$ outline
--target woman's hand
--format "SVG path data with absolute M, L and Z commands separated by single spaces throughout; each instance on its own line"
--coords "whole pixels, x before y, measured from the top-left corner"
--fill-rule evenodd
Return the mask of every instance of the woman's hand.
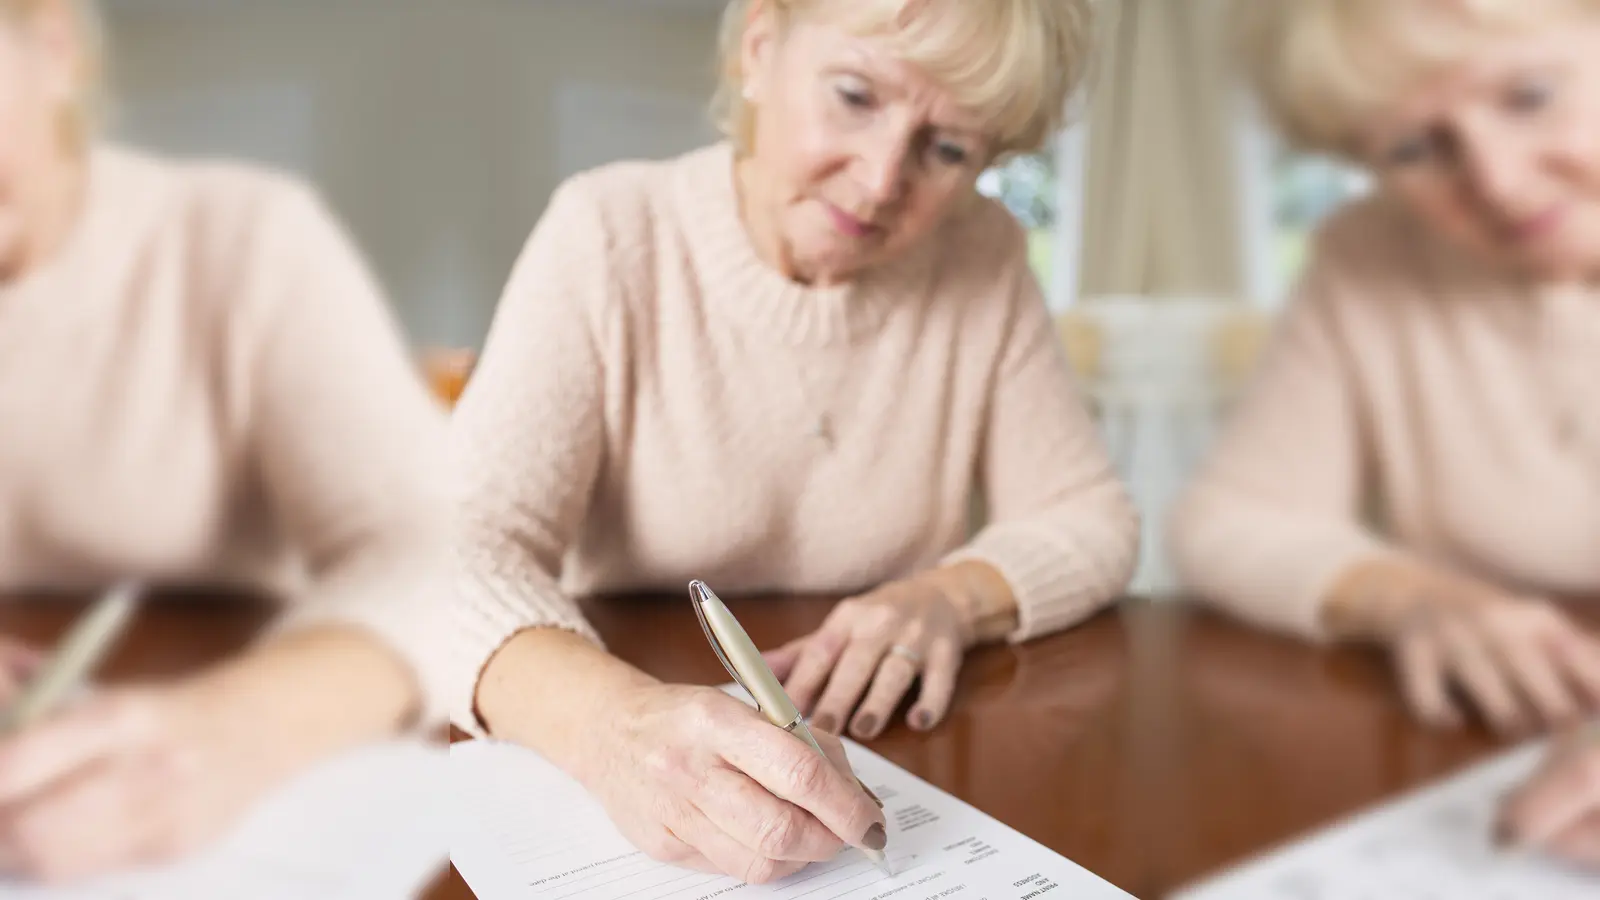
M 1502 806 L 1497 838 L 1502 845 L 1535 847 L 1584 866 L 1600 869 L 1600 725 L 1594 725 L 1564 740 L 1530 781 L 1510 795 Z
M 575 634 L 543 627 L 518 633 L 488 661 L 476 692 L 476 710 L 491 735 L 531 747 L 580 781 L 599 800 L 625 836 L 655 859 L 760 883 L 784 877 L 812 862 L 831 858 L 846 845 L 882 849 L 887 839 L 882 811 L 851 773 L 839 741 L 826 734 L 814 735 L 829 755 L 826 760 L 802 740 L 769 723 L 755 710 L 715 688 L 664 685 Z
M 328 625 L 280 635 L 210 670 L 171 684 L 112 690 L 88 697 L 0 741 L 0 872 L 49 881 L 69 881 L 172 859 L 223 835 L 260 795 L 316 759 L 398 730 L 417 704 L 412 676 L 400 658 L 360 630 Z
M 251 727 L 248 710 L 237 709 L 199 685 L 113 691 L 90 698 L 0 744 L 0 871 L 49 882 L 73 881 L 132 866 L 165 861 L 218 836 L 233 817 L 267 785 L 274 771 L 266 745 Z
M 623 834 L 655 860 L 732 876 L 748 883 L 765 883 L 791 875 L 810 863 L 830 860 L 847 845 L 883 849 L 887 839 L 882 811 L 855 780 L 838 740 L 826 734 L 815 735 L 830 756 L 825 758 L 800 739 L 774 726 L 753 709 L 715 688 L 654 684 L 633 689 L 613 699 L 585 737 L 573 773 L 600 800 Z
M 852 735 L 866 741 L 880 734 L 914 683 L 921 679 L 917 699 L 906 719 L 913 729 L 928 730 L 947 714 L 965 652 L 976 643 L 1004 635 L 1014 625 L 1015 605 L 1009 587 L 996 571 L 984 564 L 964 563 L 887 584 L 863 596 L 841 601 L 816 632 L 793 641 L 767 654 L 767 659 L 793 701 L 818 729 L 832 732 L 848 721 Z
M 1441 727 L 1459 727 L 1463 716 L 1451 694 L 1453 688 L 1466 697 L 1495 729 L 1509 734 L 1568 724 L 1600 710 L 1600 640 L 1551 603 L 1511 595 L 1479 582 L 1410 565 L 1382 563 L 1352 574 L 1342 589 L 1343 600 L 1330 611 L 1330 622 L 1341 630 L 1370 634 L 1390 645 L 1407 703 L 1424 722 Z
M 33 647 L 10 637 L 0 636 L 0 706 L 8 705 L 16 699 L 22 689 L 33 676 L 44 660 L 44 655 Z

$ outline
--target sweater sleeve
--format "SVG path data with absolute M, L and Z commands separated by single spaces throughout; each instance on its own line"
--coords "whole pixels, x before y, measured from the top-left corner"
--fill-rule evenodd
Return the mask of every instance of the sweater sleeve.
M 566 629 L 599 643 L 599 637 L 559 585 L 563 558 L 585 517 L 605 447 L 603 362 L 600 346 L 602 314 L 615 289 L 608 237 L 597 205 L 576 181 L 557 190 L 514 269 L 473 376 L 456 409 L 451 432 L 452 469 L 456 486 L 454 680 L 449 710 L 457 726 L 482 734 L 474 699 L 483 667 L 504 643 L 521 630 L 539 627 Z
M 442 593 L 450 519 L 444 469 L 445 411 L 433 400 L 409 354 L 398 325 L 353 244 L 311 192 L 291 186 L 275 196 L 263 215 L 265 252 L 252 261 L 261 289 L 255 290 L 245 377 L 250 453 L 271 510 L 303 562 L 307 583 L 276 631 L 335 623 L 361 628 L 397 654 L 413 668 L 424 703 L 420 726 L 443 721 L 434 638 L 445 617 Z
M 1070 627 L 1110 603 L 1127 587 L 1137 558 L 1138 517 L 1113 467 L 1077 386 L 1039 287 L 1020 250 L 1012 261 L 1011 323 L 991 393 L 978 473 L 989 522 L 968 545 L 945 558 L 946 563 L 973 560 L 990 564 L 1007 580 L 1018 603 L 1018 626 L 1009 639 L 1020 641 Z
M 1322 639 L 1321 605 L 1339 577 L 1355 563 L 1397 554 L 1361 524 L 1366 450 L 1359 394 L 1352 382 L 1333 305 L 1338 299 L 1337 262 L 1328 260 L 1324 240 L 1253 379 L 1233 410 L 1207 460 L 1179 500 L 1169 525 L 1175 565 L 1185 586 L 1204 599 L 1254 624 L 1312 639 Z

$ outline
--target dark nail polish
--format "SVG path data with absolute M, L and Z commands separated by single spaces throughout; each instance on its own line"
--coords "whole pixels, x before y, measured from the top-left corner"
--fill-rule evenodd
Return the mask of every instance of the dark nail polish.
M 836 725 L 835 721 L 831 715 L 823 714 L 814 718 L 813 725 L 820 730 L 831 733 L 835 733 L 836 729 Z
M 924 731 L 930 728 L 933 723 L 933 718 L 930 712 L 923 710 L 914 714 L 912 720 L 912 726 L 918 730 Z
M 874 850 L 883 850 L 886 845 L 886 832 L 882 823 L 874 823 L 867 831 L 863 837 L 862 844 L 866 848 Z
M 857 720 L 855 729 L 858 735 L 864 738 L 870 738 L 876 736 L 878 721 L 875 716 L 869 714 L 861 717 Z

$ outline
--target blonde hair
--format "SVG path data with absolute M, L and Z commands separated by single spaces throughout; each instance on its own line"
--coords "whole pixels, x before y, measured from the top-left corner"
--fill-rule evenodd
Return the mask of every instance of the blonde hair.
M 764 0 L 781 29 L 795 16 L 815 15 L 860 36 L 885 36 L 892 40 L 900 60 L 916 66 L 955 96 L 957 102 L 989 120 L 996 157 L 1036 150 L 1061 126 L 1069 98 L 1084 80 L 1090 64 L 1093 33 L 1093 0 Z M 741 45 L 752 0 L 731 0 L 724 11 L 719 39 L 720 83 L 712 105 L 717 126 L 743 150 L 748 150 L 753 130 L 753 111 L 743 97 Z
M 80 49 L 76 76 L 77 86 L 75 99 L 63 113 L 62 129 L 65 140 L 75 148 L 82 148 L 97 128 L 104 108 L 103 80 L 104 76 L 105 46 L 102 21 L 93 0 L 0 0 L 0 19 L 8 19 L 14 22 L 26 22 L 57 4 L 65 4 L 72 17 Z
M 1600 0 L 1234 0 L 1229 22 L 1237 58 L 1269 118 L 1286 139 L 1303 149 L 1357 158 L 1356 135 L 1362 124 L 1412 88 L 1467 59 L 1487 39 L 1506 32 L 1540 27 L 1559 13 L 1600 12 Z

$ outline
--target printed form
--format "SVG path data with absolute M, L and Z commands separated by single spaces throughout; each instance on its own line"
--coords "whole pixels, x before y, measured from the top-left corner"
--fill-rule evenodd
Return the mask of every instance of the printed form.
M 845 746 L 855 773 L 884 801 L 889 835 L 887 851 L 893 876 L 883 874 L 855 849 L 847 849 L 830 862 L 817 863 L 782 881 L 757 886 L 656 862 L 633 847 L 580 785 L 532 751 L 505 743 L 478 741 L 451 747 L 452 798 L 456 803 L 451 859 L 481 900 L 707 900 L 727 896 L 747 900 L 1062 900 L 1126 900 L 1129 895 L 1046 848 L 847 739 Z
M 1592 900 L 1600 896 L 1600 875 L 1580 872 L 1545 857 L 1502 853 L 1491 844 L 1493 824 L 1501 798 L 1533 773 L 1547 747 L 1538 741 L 1511 750 L 1463 773 L 1271 853 L 1176 895 L 1174 900 L 1534 900 Z

